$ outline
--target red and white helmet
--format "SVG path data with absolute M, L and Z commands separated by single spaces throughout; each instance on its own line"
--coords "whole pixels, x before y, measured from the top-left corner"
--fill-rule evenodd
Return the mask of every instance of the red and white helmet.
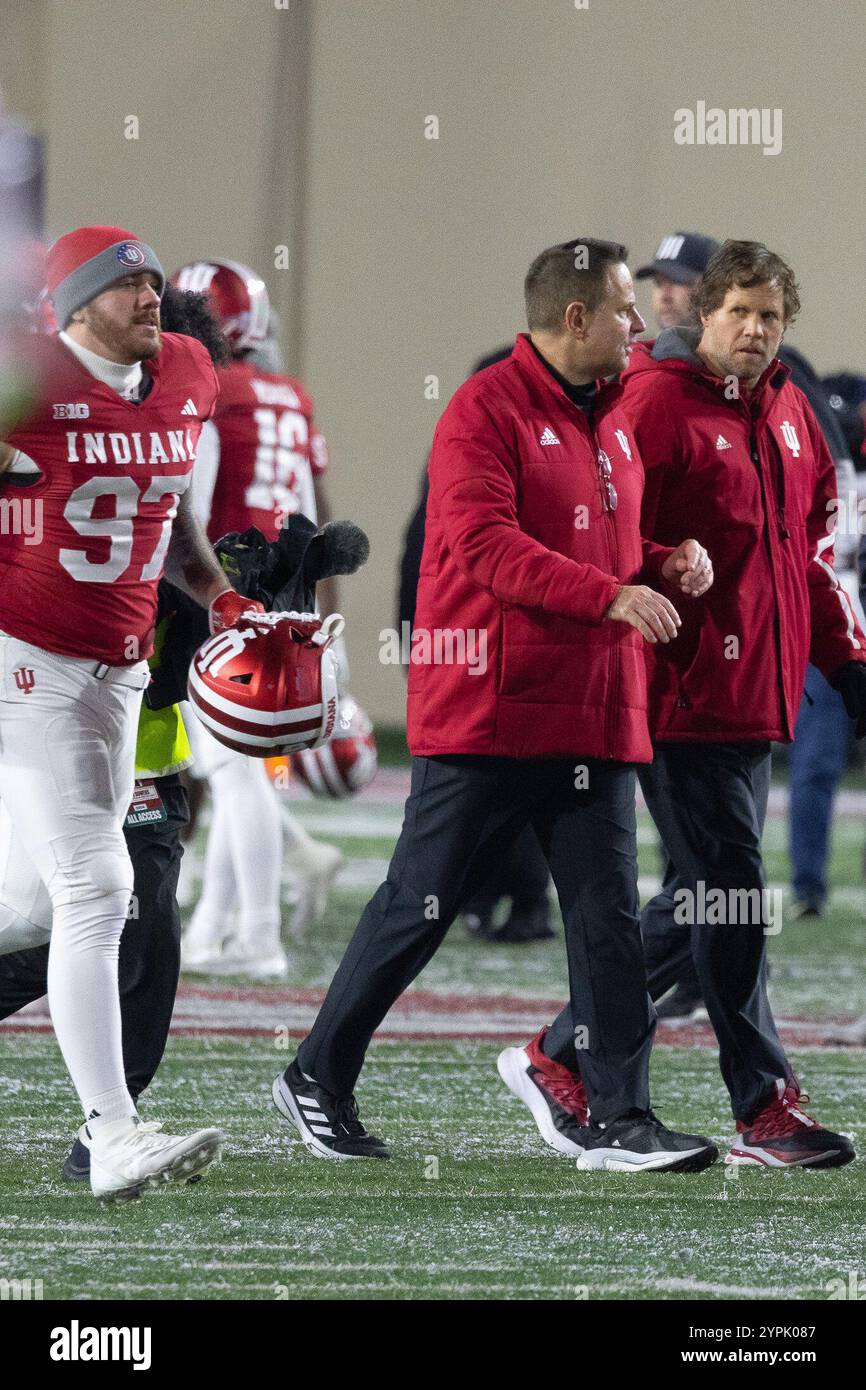
M 330 646 L 346 625 L 341 615 L 334 613 L 323 621 L 318 615 L 290 613 L 256 614 L 255 623 L 244 621 L 209 638 L 193 657 L 188 678 L 189 699 L 199 719 L 221 744 L 252 757 L 266 758 L 318 747 L 332 736 L 338 715 L 338 662 Z
M 340 703 L 338 717 L 332 739 L 323 747 L 294 753 L 291 758 L 292 768 L 314 795 L 339 799 L 349 797 L 368 785 L 375 775 L 378 767 L 377 748 L 372 724 L 368 716 L 351 696 L 345 696 Z
M 171 283 L 181 290 L 208 294 L 211 309 L 232 349 L 236 353 L 259 347 L 266 340 L 270 310 L 269 297 L 263 280 L 251 268 L 234 261 L 214 258 L 183 265 L 171 278 Z

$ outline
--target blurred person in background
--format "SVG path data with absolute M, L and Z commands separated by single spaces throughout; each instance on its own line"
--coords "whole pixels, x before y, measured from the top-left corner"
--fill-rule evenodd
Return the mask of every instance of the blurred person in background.
M 300 382 L 270 368 L 279 365 L 271 339 L 267 370 L 250 359 L 267 345 L 271 311 L 266 287 L 255 271 L 238 262 L 216 258 L 186 264 L 171 279 L 180 290 L 205 295 L 228 343 L 230 358 L 218 371 L 220 391 L 213 419 L 202 432 L 192 486 L 193 506 L 212 543 L 229 532 L 257 527 L 269 542 L 275 540 L 285 519 L 297 512 L 323 523 L 331 519 L 324 477 L 327 466 L 326 440 L 314 426 L 312 401 Z M 182 942 L 183 969 L 209 975 L 241 974 L 252 979 L 281 981 L 288 977 L 289 963 L 282 941 L 281 883 L 284 864 L 295 883 L 297 898 L 291 931 L 297 937 L 324 908 L 329 890 L 343 857 L 337 847 L 314 841 L 283 804 L 261 761 L 224 747 L 190 714 L 188 725 L 198 775 L 208 778 L 212 795 L 212 816 L 199 899 Z M 336 581 L 331 578 L 320 583 L 323 615 L 336 611 Z M 344 645 L 339 656 L 344 682 L 347 665 Z
M 847 434 L 854 458 L 861 460 L 861 469 L 864 465 L 864 436 L 866 432 L 866 378 L 848 374 L 838 374 L 825 380 L 825 385 L 830 393 L 831 406 L 840 413 L 840 419 Z M 866 1045 L 866 1013 L 850 1024 L 835 1028 L 828 1035 L 828 1041 L 846 1045 L 861 1046 Z M 866 526 L 863 526 L 864 534 L 860 537 L 858 559 L 858 582 L 861 607 L 866 606 Z M 864 849 L 862 867 L 863 875 L 866 879 L 866 849 Z M 859 475 L 861 481 L 866 475 L 862 471 Z
M 702 233 L 678 231 L 664 236 L 658 246 L 652 261 L 638 268 L 635 275 L 636 280 L 652 279 L 652 314 L 660 330 L 672 328 L 688 322 L 691 316 L 691 292 L 720 243 Z
M 839 692 L 831 687 L 818 669 L 810 663 L 790 757 L 789 857 L 791 862 L 793 902 L 788 910 L 793 919 L 822 916 L 828 896 L 828 869 L 835 793 L 848 764 L 855 728 Z M 820 380 L 804 357 L 789 347 L 779 356 L 791 366 L 792 380 L 807 394 L 835 462 L 839 502 L 835 537 L 836 571 L 862 627 L 866 625 L 859 589 L 857 568 L 861 537 L 859 496 L 866 488 L 866 474 L 857 474 L 855 460 L 862 460 L 864 421 L 854 399 L 844 400 L 840 387 L 850 392 L 857 378 Z

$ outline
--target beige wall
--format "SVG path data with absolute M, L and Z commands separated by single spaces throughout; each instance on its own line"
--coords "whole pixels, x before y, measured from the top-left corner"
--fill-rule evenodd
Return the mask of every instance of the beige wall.
M 591 0 L 585 12 L 568 0 L 290 0 L 287 12 L 267 0 L 72 0 L 0 0 L 4 40 L 0 77 L 10 100 L 49 132 L 48 219 L 54 233 L 85 219 L 124 222 L 153 240 L 169 265 L 206 250 L 251 260 L 264 270 L 286 322 L 290 360 L 311 387 L 332 446 L 334 508 L 368 528 L 374 552 L 367 570 L 344 586 L 355 690 L 378 718 L 402 716 L 402 675 L 377 663 L 379 629 L 392 622 L 399 537 L 417 492 L 421 464 L 438 414 L 476 356 L 507 340 L 521 325 L 521 280 L 531 255 L 551 241 L 582 233 L 621 237 L 639 259 L 651 253 L 660 235 L 679 226 L 763 239 L 790 257 L 801 276 L 805 312 L 793 337 L 823 370 L 864 363 L 859 291 L 866 244 L 858 164 L 866 143 L 862 77 L 866 8 L 859 0 L 725 0 Z M 701 100 L 716 106 L 782 107 L 783 153 L 769 158 L 756 148 L 680 147 L 673 140 L 674 110 Z M 290 270 L 270 271 L 278 244 L 290 246 Z M 139 115 L 141 140 L 123 139 L 123 118 Z M 440 401 L 424 400 L 427 374 L 440 377 Z M 424 140 L 424 118 L 440 120 L 440 140 Z

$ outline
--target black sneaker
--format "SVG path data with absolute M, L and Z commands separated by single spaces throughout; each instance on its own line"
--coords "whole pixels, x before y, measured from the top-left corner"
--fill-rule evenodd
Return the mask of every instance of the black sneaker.
M 656 1006 L 657 1018 L 661 1020 L 691 1022 L 707 1020 L 708 1015 L 701 995 L 690 986 L 677 985 L 673 992 Z
M 71 1182 L 89 1182 L 90 1176 L 90 1135 L 86 1125 L 82 1125 L 78 1132 L 71 1150 L 64 1163 L 62 1173 L 64 1179 Z
M 275 1080 L 272 1091 L 274 1103 L 281 1115 L 296 1127 L 306 1148 L 317 1156 L 333 1159 L 371 1158 L 386 1159 L 391 1155 L 384 1141 L 368 1133 L 358 1118 L 357 1104 L 353 1096 L 341 1098 L 335 1097 L 303 1074 L 294 1060 L 287 1070 Z
M 551 917 L 549 903 L 545 902 L 529 905 L 513 905 L 509 917 L 501 927 L 489 933 L 489 939 L 498 943 L 526 943 L 541 940 L 553 939 L 556 934 L 551 925 Z
M 711 1165 L 718 1157 L 718 1148 L 706 1137 L 675 1132 L 666 1129 L 652 1112 L 632 1111 L 604 1125 L 590 1123 L 582 1133 L 583 1152 L 576 1162 L 579 1170 L 598 1169 L 616 1172 L 663 1171 L 676 1172 L 698 1172 Z

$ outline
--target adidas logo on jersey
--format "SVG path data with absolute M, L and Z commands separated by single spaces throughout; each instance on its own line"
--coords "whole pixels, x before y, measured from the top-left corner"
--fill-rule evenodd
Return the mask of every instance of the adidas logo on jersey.
M 539 442 L 542 446 L 559 445 L 560 441 L 559 440 L 550 427 L 546 427 L 540 438 Z
M 196 415 L 197 411 L 196 407 L 192 399 L 188 398 L 180 413 L 186 415 Z
M 732 447 L 729 441 L 727 441 L 723 435 L 719 434 L 716 441 L 716 449 L 721 451 Z

